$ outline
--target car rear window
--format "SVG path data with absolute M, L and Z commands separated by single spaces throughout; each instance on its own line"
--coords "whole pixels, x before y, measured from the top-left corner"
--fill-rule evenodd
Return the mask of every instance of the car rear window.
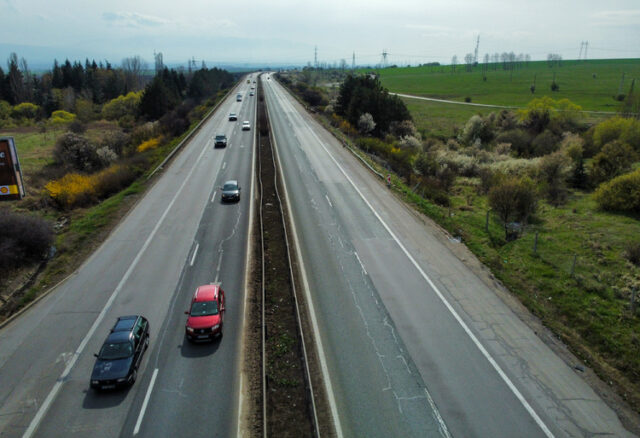
M 235 190 L 237 189 L 237 185 L 233 184 L 224 184 L 223 189 L 225 191 L 230 191 Z
M 126 358 L 131 356 L 133 352 L 133 348 L 130 342 L 125 342 L 121 343 L 105 343 L 102 348 L 99 354 L 99 358 L 103 360 L 114 360 Z
M 190 314 L 192 316 L 207 316 L 214 315 L 218 314 L 218 306 L 217 301 L 204 301 L 198 302 L 193 303 Z

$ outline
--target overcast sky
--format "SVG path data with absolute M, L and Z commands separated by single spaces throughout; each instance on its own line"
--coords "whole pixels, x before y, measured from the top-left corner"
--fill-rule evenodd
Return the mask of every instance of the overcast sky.
M 30 65 L 51 64 L 54 58 L 62 60 L 106 59 L 118 66 L 124 57 L 139 55 L 151 65 L 154 51 L 162 52 L 165 63 L 184 62 L 192 57 L 209 65 L 225 63 L 304 64 L 314 61 L 314 49 L 317 45 L 318 61 L 332 63 L 345 59 L 350 66 L 353 52 L 359 65 L 374 65 L 380 63 L 383 50 L 388 51 L 388 62 L 397 64 L 433 62 L 450 63 L 453 54 L 461 60 L 475 48 L 476 36 L 480 36 L 479 57 L 487 53 L 510 52 L 530 54 L 533 59 L 545 59 L 548 53 L 559 53 L 566 59 L 578 59 L 582 41 L 588 41 L 587 57 L 592 58 L 640 58 L 640 0 L 260 0 L 103 0 L 0 0 L 0 13 L 3 25 L 0 31 L 0 63 L 4 68 L 10 51 L 26 58 Z

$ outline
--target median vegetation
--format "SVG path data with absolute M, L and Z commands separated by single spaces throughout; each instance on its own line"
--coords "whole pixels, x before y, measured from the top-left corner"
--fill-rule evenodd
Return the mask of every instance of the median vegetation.
M 362 92 L 352 93 L 352 84 L 374 84 L 368 88 L 380 100 L 389 95 L 373 73 L 348 76 L 338 88 L 331 85 L 322 88 L 327 105 L 314 108 L 320 119 L 339 137 L 381 173 L 392 175 L 394 190 L 466 244 L 521 301 L 565 342 L 577 356 L 613 386 L 636 410 L 640 409 L 640 357 L 637 353 L 640 329 L 640 312 L 636 297 L 640 282 L 638 251 L 640 244 L 639 190 L 640 122 L 616 102 L 619 114 L 597 122 L 577 104 L 565 97 L 536 92 L 521 110 L 499 109 L 472 114 L 446 136 L 442 130 L 425 128 L 421 114 L 401 108 L 393 113 L 401 115 L 392 121 L 376 119 L 369 103 L 375 99 Z M 323 84 L 335 73 L 310 69 L 307 74 L 288 74 L 284 82 L 295 92 L 300 81 Z M 632 87 L 625 101 L 634 103 L 637 99 Z M 392 74 L 383 71 L 387 84 Z M 402 91 L 412 89 L 410 83 Z M 477 88 L 485 87 L 483 80 Z

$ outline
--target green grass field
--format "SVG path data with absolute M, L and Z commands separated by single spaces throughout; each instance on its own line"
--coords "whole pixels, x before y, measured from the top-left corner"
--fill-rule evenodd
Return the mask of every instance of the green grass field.
M 534 98 L 547 95 L 556 99 L 566 98 L 579 105 L 586 111 L 616 111 L 620 104 L 613 97 L 618 94 L 623 72 L 625 76 L 621 93 L 628 93 L 633 78 L 640 79 L 640 59 L 610 60 L 563 61 L 560 67 L 549 68 L 546 61 L 531 62 L 511 72 L 503 70 L 500 63 L 494 71 L 494 64 L 488 64 L 487 80 L 483 81 L 482 64 L 473 67 L 472 72 L 467 72 L 464 65 L 458 65 L 455 73 L 451 73 L 451 66 L 392 68 L 378 70 L 382 84 L 392 92 L 402 93 L 464 102 L 465 97 L 470 97 L 473 103 L 478 103 L 511 106 L 524 106 Z M 559 91 L 553 93 L 550 88 L 555 73 Z M 529 89 L 534 80 L 536 75 L 536 91 L 533 95 Z

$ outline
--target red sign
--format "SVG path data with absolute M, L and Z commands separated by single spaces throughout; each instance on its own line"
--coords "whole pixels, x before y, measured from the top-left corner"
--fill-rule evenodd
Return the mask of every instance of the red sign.
M 25 194 L 22 175 L 13 137 L 0 138 L 0 201 L 15 200 L 19 200 L 23 198 Z

